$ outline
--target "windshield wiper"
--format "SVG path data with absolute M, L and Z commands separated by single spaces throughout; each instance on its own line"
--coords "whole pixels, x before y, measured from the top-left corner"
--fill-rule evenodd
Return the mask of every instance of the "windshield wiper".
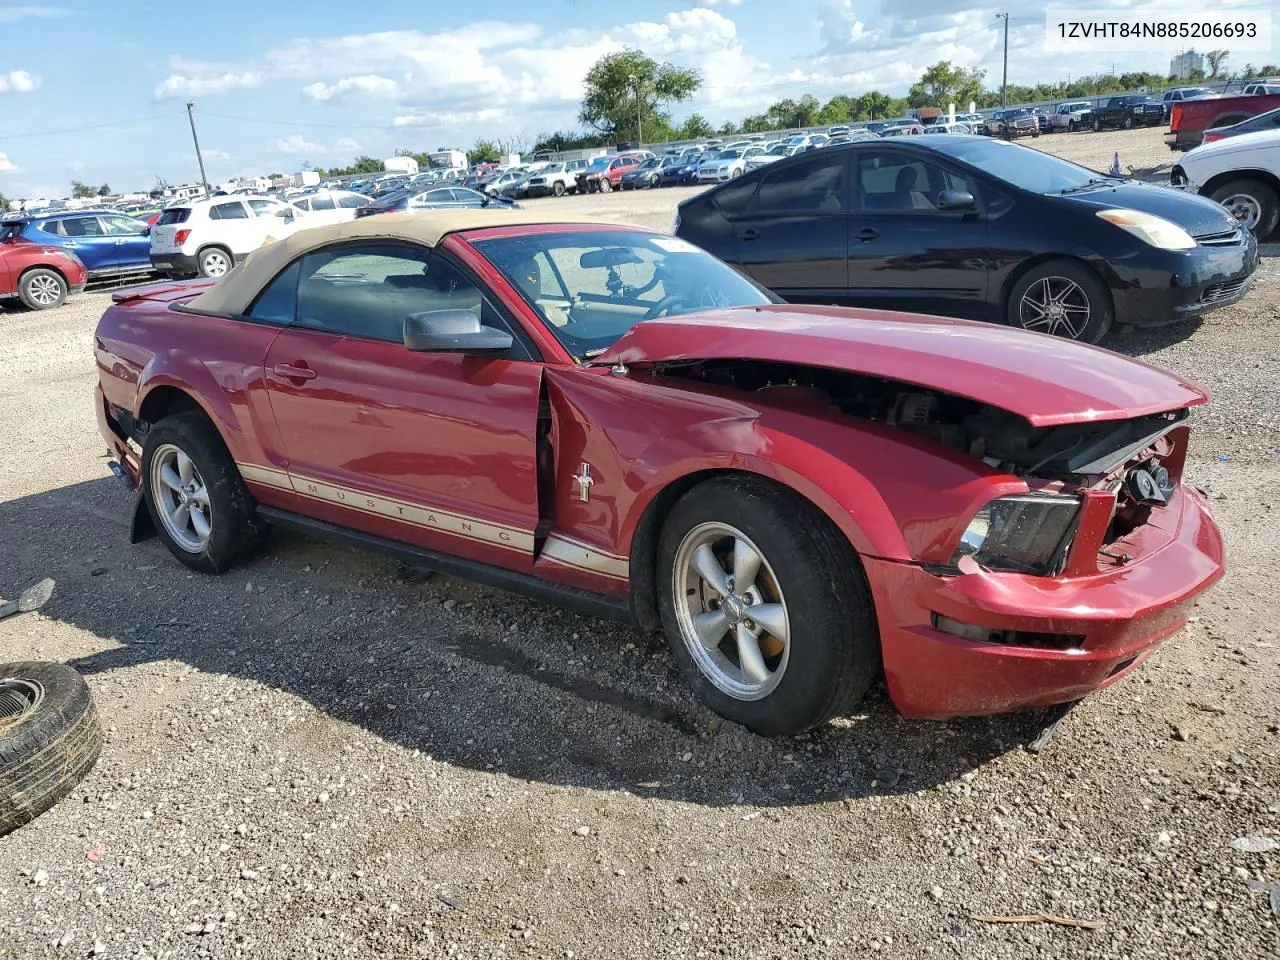
M 1124 177 L 1092 177 L 1087 182 L 1063 188 L 1059 193 L 1063 195 L 1082 190 L 1092 189 L 1100 185 L 1111 183 L 1121 183 L 1126 181 Z

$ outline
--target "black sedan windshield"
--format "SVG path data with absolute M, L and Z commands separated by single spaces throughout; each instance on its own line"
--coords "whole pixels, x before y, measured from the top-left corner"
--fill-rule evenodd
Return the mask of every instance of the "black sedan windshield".
M 545 233 L 474 241 L 474 246 L 507 278 L 571 354 L 581 359 L 601 353 L 633 325 L 644 320 L 712 309 L 770 304 L 777 300 L 730 267 L 685 240 L 635 231 L 603 229 Z
M 1035 193 L 1048 194 L 1079 189 L 1092 183 L 1107 180 L 1100 173 L 1037 150 L 1000 140 L 967 138 L 930 138 L 929 145 L 942 153 L 967 163 L 1016 187 Z

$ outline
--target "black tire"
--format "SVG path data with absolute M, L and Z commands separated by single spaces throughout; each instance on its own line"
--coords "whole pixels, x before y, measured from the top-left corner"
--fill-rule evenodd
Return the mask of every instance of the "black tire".
M 552 191 L 554 196 L 559 197 L 564 196 L 566 189 L 564 183 L 557 180 L 553 185 Z
M 18 293 L 23 304 L 28 308 L 34 310 L 50 309 L 59 306 L 64 302 L 68 292 L 66 281 L 57 271 L 46 268 L 35 268 L 29 270 L 21 276 L 18 287 Z
M 0 664 L 0 837 L 11 832 L 52 807 L 81 781 L 98 759 L 104 737 L 88 685 L 76 671 L 62 664 L 35 662 Z
M 1033 138 L 1037 138 L 1041 135 L 1039 129 L 1037 129 L 1032 132 L 1032 136 Z
M 1054 260 L 1036 265 L 1016 281 L 1011 289 L 1005 305 L 1006 320 L 1010 325 L 1057 335 L 1089 344 L 1099 343 L 1110 329 L 1114 319 L 1114 312 L 1109 291 L 1098 275 L 1085 265 L 1072 260 Z M 1061 287 L 1052 282 L 1055 278 L 1069 280 L 1079 288 L 1086 300 L 1089 311 L 1088 318 L 1074 336 L 1061 325 L 1056 329 L 1037 326 L 1028 327 L 1022 317 L 1022 302 L 1028 291 L 1048 277 L 1052 286 Z
M 142 488 L 156 533 L 177 559 L 196 571 L 215 574 L 225 572 L 250 555 L 261 540 L 261 526 L 256 517 L 254 501 L 245 488 L 241 477 L 217 430 L 202 412 L 187 412 L 163 419 L 148 430 L 141 461 Z M 169 494 L 155 490 L 153 463 L 158 450 L 175 447 L 193 461 L 197 477 L 207 492 L 209 534 L 203 542 L 194 548 L 182 544 L 170 530 L 167 522 L 161 515 L 162 506 L 158 499 Z
M 1069 120 L 1067 130 L 1068 128 L 1068 132 L 1074 133 L 1076 131 L 1077 125 L 1075 120 Z
M 606 178 L 601 178 L 599 181 L 599 191 L 602 193 L 609 193 L 613 187 L 611 181 Z
M 1275 230 L 1280 217 L 1280 198 L 1275 189 L 1263 181 L 1252 178 L 1240 178 L 1223 184 L 1213 190 L 1209 195 L 1211 199 L 1224 205 L 1233 216 L 1240 218 L 1235 204 L 1227 204 L 1234 197 L 1247 197 L 1256 208 L 1257 223 L 1249 228 L 1259 240 L 1266 238 Z
M 1102 132 L 1103 126 L 1101 119 L 1095 119 L 1093 122 L 1093 128 L 1094 132 Z
M 880 670 L 879 641 L 873 603 L 859 559 L 841 533 L 813 505 L 789 491 L 755 478 L 741 476 L 708 481 L 687 492 L 675 505 L 662 526 L 657 553 L 658 606 L 664 629 L 675 658 L 704 703 L 718 714 L 765 736 L 792 735 L 821 725 L 838 715 L 846 714 L 863 695 Z M 725 692 L 702 672 L 682 637 L 677 604 L 688 596 L 685 585 L 677 584 L 677 556 L 683 542 L 707 523 L 730 523 L 755 545 L 764 561 L 761 571 L 772 571 L 785 602 L 790 641 L 780 678 L 769 692 L 757 699 L 740 699 Z
M 1123 128 L 1127 130 L 1134 128 L 1134 119 L 1132 115 L 1127 115 L 1124 119 L 1123 124 Z
M 201 250 L 198 256 L 198 271 L 200 277 L 216 279 L 226 275 L 234 265 L 234 259 L 230 251 L 220 246 L 210 246 Z

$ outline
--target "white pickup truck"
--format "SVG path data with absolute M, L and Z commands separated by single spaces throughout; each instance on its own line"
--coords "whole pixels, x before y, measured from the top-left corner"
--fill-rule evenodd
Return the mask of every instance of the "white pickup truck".
M 1086 119 L 1092 110 L 1092 104 L 1087 101 L 1060 103 L 1049 117 L 1050 129 L 1055 132 L 1072 132 L 1086 125 Z

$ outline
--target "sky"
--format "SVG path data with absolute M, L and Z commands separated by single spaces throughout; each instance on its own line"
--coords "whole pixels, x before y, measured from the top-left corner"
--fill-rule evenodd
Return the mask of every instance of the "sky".
M 900 96 L 928 65 L 941 59 L 988 70 L 987 85 L 999 84 L 1002 42 L 996 10 L 1011 11 L 1009 81 L 1031 85 L 1114 68 L 1166 71 L 1171 52 L 1058 56 L 1046 43 L 1043 1 L 1010 0 L 999 7 L 979 7 L 962 0 L 492 0 L 381 0 L 364 6 L 345 0 L 221 0 L 213 4 L 154 4 L 140 0 L 0 0 L 0 192 L 11 198 L 64 196 L 73 178 L 131 191 L 149 189 L 159 176 L 174 184 L 200 179 L 184 105 L 191 99 L 210 182 L 241 175 L 294 172 L 304 164 L 337 167 L 359 154 L 389 157 L 398 149 L 468 148 L 478 137 L 535 139 L 540 132 L 575 129 L 584 73 L 599 56 L 628 46 L 705 74 L 695 100 L 671 108 L 677 121 L 695 111 L 717 124 L 758 112 L 782 97 L 856 95 L 872 88 Z M 1075 0 L 1060 6 L 1107 9 L 1205 9 L 1201 0 Z M 1266 6 L 1255 0 L 1218 0 L 1213 9 Z M 1276 55 L 1240 53 L 1229 61 L 1267 62 Z

